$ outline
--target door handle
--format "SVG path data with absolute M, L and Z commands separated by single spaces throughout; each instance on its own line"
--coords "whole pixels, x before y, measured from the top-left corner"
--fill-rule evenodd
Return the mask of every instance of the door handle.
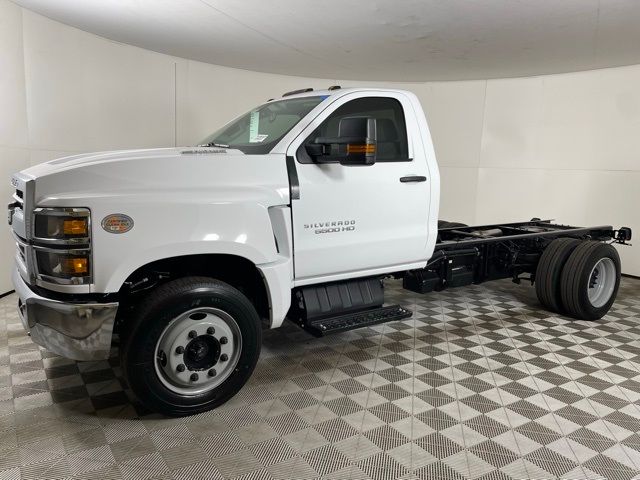
M 417 182 L 425 182 L 428 178 L 424 176 L 413 175 L 410 175 L 406 176 L 400 177 L 400 183 Z

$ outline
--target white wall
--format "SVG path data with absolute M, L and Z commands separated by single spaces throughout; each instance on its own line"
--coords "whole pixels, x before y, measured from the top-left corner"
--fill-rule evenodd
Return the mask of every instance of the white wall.
M 410 89 L 420 97 L 429 119 L 442 173 L 441 218 L 473 223 L 528 219 L 533 216 L 552 217 L 564 223 L 630 225 L 640 233 L 640 90 L 640 66 L 524 79 L 412 84 L 379 84 Z M 8 200 L 11 193 L 8 175 L 27 166 L 71 153 L 97 150 L 194 144 L 230 118 L 258 103 L 292 89 L 309 86 L 318 88 L 337 83 L 347 87 L 371 83 L 289 77 L 231 69 L 172 57 L 112 42 L 41 17 L 6 0 L 0 0 L 0 179 L 0 197 Z M 0 228 L 0 292 L 10 290 L 9 273 L 14 249 L 7 229 Z M 622 249 L 625 272 L 640 276 L 640 248 Z
M 24 72 L 23 49 L 22 9 L 10 3 L 0 0 L 0 197 L 4 203 L 9 203 L 13 190 L 9 184 L 9 176 L 11 172 L 24 168 L 29 165 L 29 152 L 28 129 L 26 107 L 26 89 Z M 11 241 L 8 229 L 3 226 L 0 230 L 0 247 L 2 254 L 0 258 L 0 293 L 10 290 L 9 267 L 13 261 L 15 246 Z
M 527 217 L 555 218 L 564 223 L 575 224 L 631 226 L 640 234 L 640 72 L 640 66 L 534 78 L 487 81 L 483 128 L 481 141 L 476 212 L 476 221 L 511 220 Z M 620 247 L 624 272 L 640 276 L 640 248 Z

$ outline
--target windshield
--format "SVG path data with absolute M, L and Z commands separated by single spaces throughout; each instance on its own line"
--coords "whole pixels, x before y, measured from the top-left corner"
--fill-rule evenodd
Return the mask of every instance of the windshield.
M 202 141 L 200 145 L 217 146 L 238 149 L 248 154 L 264 154 L 270 152 L 277 142 L 283 137 L 306 115 L 327 96 L 310 96 L 269 102 L 254 109 L 212 134 Z

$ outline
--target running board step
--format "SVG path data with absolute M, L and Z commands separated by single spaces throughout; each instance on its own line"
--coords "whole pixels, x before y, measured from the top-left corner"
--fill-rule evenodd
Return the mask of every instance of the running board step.
M 398 305 L 382 307 L 321 319 L 300 323 L 301 327 L 316 337 L 321 337 L 333 333 L 341 332 L 386 322 L 404 319 L 412 316 L 412 312 Z

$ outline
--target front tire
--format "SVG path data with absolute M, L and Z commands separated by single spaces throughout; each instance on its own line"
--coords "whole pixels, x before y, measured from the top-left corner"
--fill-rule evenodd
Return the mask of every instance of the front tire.
M 259 357 L 262 334 L 261 323 L 255 308 L 241 292 L 226 283 L 206 277 L 187 277 L 163 284 L 150 294 L 136 311 L 131 323 L 125 327 L 120 355 L 124 374 L 129 386 L 138 399 L 149 409 L 169 416 L 180 416 L 198 413 L 217 407 L 235 395 L 250 377 Z
M 561 278 L 561 290 L 562 302 L 568 314 L 577 319 L 592 320 L 600 319 L 608 312 L 616 298 L 621 276 L 620 258 L 615 248 L 609 244 L 602 243 L 595 241 L 587 241 L 581 243 L 573 252 L 569 258 L 563 270 Z

